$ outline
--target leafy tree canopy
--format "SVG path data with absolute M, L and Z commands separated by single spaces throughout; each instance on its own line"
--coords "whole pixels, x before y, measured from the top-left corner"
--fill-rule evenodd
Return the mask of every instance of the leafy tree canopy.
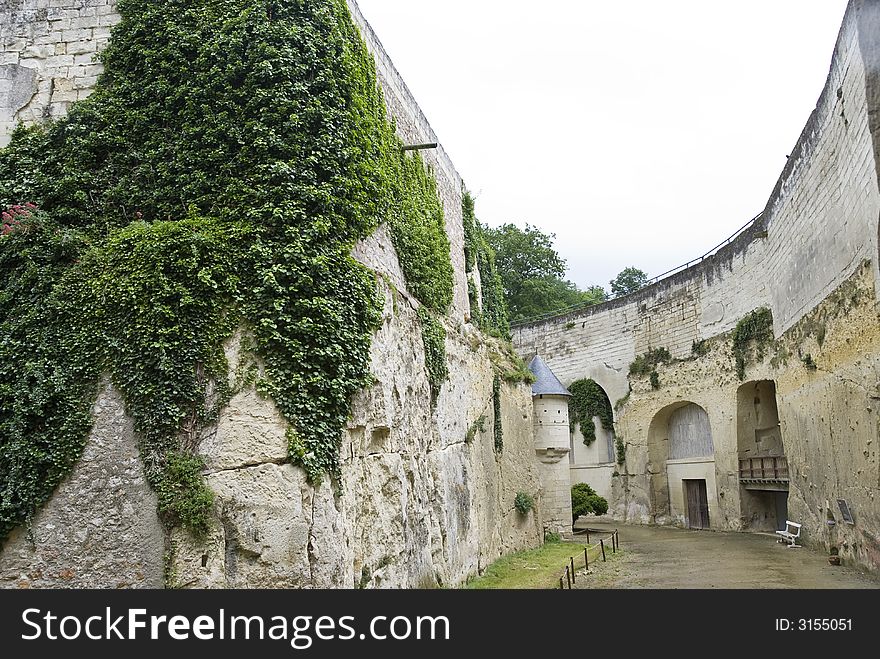
M 648 285 L 649 279 L 647 274 L 643 271 L 634 267 L 627 267 L 617 275 L 615 279 L 610 282 L 612 297 L 619 297 L 627 295 L 635 292 Z
M 484 227 L 486 238 L 495 253 L 495 260 L 508 306 L 511 321 L 516 321 L 560 310 L 570 306 L 600 303 L 608 298 L 603 288 L 594 285 L 583 292 L 573 283 L 564 279 L 566 263 L 553 246 L 555 235 L 545 233 L 536 227 L 528 225 L 523 229 L 509 223 L 497 228 Z

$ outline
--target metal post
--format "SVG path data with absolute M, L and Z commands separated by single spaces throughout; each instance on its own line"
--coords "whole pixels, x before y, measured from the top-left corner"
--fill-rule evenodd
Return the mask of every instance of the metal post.
M 590 543 L 590 534 L 588 529 L 586 532 L 587 541 L 587 545 L 591 544 Z
M 576 575 L 573 557 L 570 557 L 570 562 L 572 575 L 572 579 L 576 584 Z
M 606 561 L 606 557 L 604 543 L 604 539 L 600 539 L 600 542 L 602 557 L 604 563 Z
M 585 567 L 588 571 L 589 562 L 588 564 L 588 547 L 585 547 L 584 551 L 585 563 Z
M 564 589 L 564 584 L 563 579 L 561 576 L 559 580 L 560 584 L 560 589 Z
M 616 541 L 617 534 L 617 530 L 615 530 L 613 535 L 612 536 L 612 552 L 616 554 L 617 546 L 617 539 Z
M 403 145 L 401 148 L 402 151 L 420 150 L 426 150 L 435 149 L 438 147 L 438 143 L 426 143 L 422 144 Z
M 571 589 L 572 585 L 571 578 L 571 576 L 568 565 L 566 568 L 566 575 L 568 583 L 568 589 Z

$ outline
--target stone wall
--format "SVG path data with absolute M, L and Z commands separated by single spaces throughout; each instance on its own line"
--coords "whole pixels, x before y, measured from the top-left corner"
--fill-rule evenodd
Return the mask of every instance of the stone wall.
M 730 244 L 707 259 L 633 295 L 582 311 L 514 328 L 514 342 L 522 355 L 540 354 L 564 384 L 587 376 L 598 382 L 616 405 L 616 428 L 627 444 L 627 465 L 612 482 L 612 511 L 619 517 L 642 522 L 670 522 L 670 490 L 660 419 L 685 402 L 701 405 L 709 415 L 715 451 L 714 474 L 717 488 L 712 527 L 742 529 L 752 514 L 743 510 L 738 473 L 738 429 L 749 425 L 738 420 L 737 396 L 740 386 L 732 356 L 731 331 L 747 313 L 764 305 L 773 312 L 775 343 L 747 369 L 746 381 L 773 380 L 777 386 L 779 430 L 792 473 L 788 515 L 803 523 L 807 543 L 838 546 L 847 557 L 870 568 L 880 568 L 880 520 L 877 515 L 880 480 L 876 448 L 880 435 L 878 344 L 880 340 L 878 248 L 880 133 L 880 1 L 852 0 L 840 33 L 825 88 L 760 219 Z M 636 356 L 658 347 L 668 348 L 676 362 L 658 368 L 661 385 L 656 391 L 643 379 L 628 377 L 628 366 Z M 854 526 L 843 523 L 835 501 L 844 497 L 857 512 Z M 693 349 L 698 341 L 707 341 L 707 355 Z M 825 524 L 828 515 L 835 517 L 835 526 Z
M 29 527 L 22 527 L 13 532 L 0 553 L 0 588 L 64 587 L 79 588 L 154 588 L 163 586 L 164 531 L 157 515 L 157 499 L 146 481 L 131 420 L 126 415 L 120 395 L 108 384 L 104 384 L 93 408 L 94 425 L 81 460 L 70 475 L 59 487 L 51 501 L 37 513 Z
M 32 123 L 65 116 L 71 103 L 86 97 L 90 94 L 102 69 L 95 56 L 108 43 L 111 27 L 119 21 L 115 0 L 0 0 L 0 148 L 7 143 L 11 132 L 18 122 Z
M 449 378 L 432 408 L 415 301 L 386 285 L 384 321 L 371 347 L 372 368 L 377 384 L 357 397 L 342 447 L 342 481 L 340 494 L 329 481 L 312 488 L 302 470 L 287 464 L 286 426 L 271 403 L 247 389 L 235 396 L 216 427 L 209 430 L 199 448 L 209 469 L 207 482 L 218 498 L 213 528 L 207 542 L 196 543 L 183 532 L 174 533 L 171 549 L 170 585 L 177 587 L 314 587 L 437 587 L 458 585 L 503 554 L 537 545 L 542 537 L 540 512 L 522 516 L 513 509 L 516 492 L 541 494 L 531 429 L 531 395 L 525 384 L 502 388 L 503 452 L 494 450 L 492 395 L 494 375 L 487 344 L 470 326 L 448 327 Z M 235 373 L 240 357 L 237 340 L 227 347 L 231 373 Z M 467 442 L 468 428 L 484 416 L 484 430 Z
M 347 0 L 349 8 L 369 50 L 374 56 L 389 115 L 396 120 L 397 132 L 405 144 L 417 144 L 440 143 L 420 107 L 384 49 L 376 34 L 363 16 L 355 0 Z M 438 192 L 443 203 L 454 271 L 454 292 L 451 315 L 463 320 L 470 312 L 464 257 L 464 232 L 462 218 L 462 198 L 463 182 L 447 154 L 441 145 L 436 149 L 420 151 L 425 162 L 433 171 L 438 184 Z M 399 289 L 406 289 L 403 277 L 392 280 Z
M 375 386 L 357 395 L 342 446 L 342 483 L 308 484 L 302 470 L 287 464 L 286 426 L 273 404 L 247 388 L 235 395 L 216 426 L 207 430 L 199 448 L 207 466 L 206 478 L 217 499 L 209 539 L 200 543 L 179 530 L 164 538 L 155 518 L 156 503 L 132 462 L 134 443 L 120 403 L 96 406 L 96 428 L 79 465 L 34 522 L 34 544 L 19 530 L 0 554 L 0 586 L 75 586 L 163 585 L 163 554 L 166 584 L 177 587 L 433 587 L 458 585 L 504 554 L 542 543 L 541 488 L 533 441 L 531 390 L 526 384 L 502 387 L 503 452 L 494 450 L 493 362 L 504 361 L 501 347 L 465 322 L 470 314 L 464 266 L 461 179 L 442 148 L 422 153 L 436 178 L 445 213 L 455 275 L 454 301 L 446 319 L 449 378 L 432 406 L 416 302 L 409 294 L 390 236 L 384 226 L 354 248 L 354 256 L 374 271 L 385 296 L 384 321 L 370 348 Z M 0 0 L 0 145 L 18 120 L 29 123 L 64 115 L 68 103 L 89 94 L 100 69 L 92 61 L 117 19 L 114 0 Z M 388 108 L 406 144 L 438 141 L 420 109 L 353 1 L 350 9 L 374 57 Z M 78 506 L 84 492 L 98 499 L 112 486 L 113 515 L 89 517 Z M 535 495 L 538 509 L 524 516 L 513 509 L 517 492 Z M 94 477 L 94 470 L 108 470 L 121 461 L 130 467 L 112 482 Z M 240 335 L 226 347 L 232 374 L 241 358 Z M 88 522 L 99 528 L 84 535 L 75 528 Z M 483 417 L 483 429 L 469 441 L 469 431 Z M 128 554 L 136 536 L 134 557 Z

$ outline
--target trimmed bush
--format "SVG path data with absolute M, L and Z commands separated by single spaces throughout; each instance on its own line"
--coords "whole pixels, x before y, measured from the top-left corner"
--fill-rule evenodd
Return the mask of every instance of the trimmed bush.
M 608 503 L 606 499 L 598 495 L 592 487 L 585 483 L 579 483 L 571 487 L 572 511 L 573 524 L 580 516 L 585 516 L 590 514 L 601 515 L 605 514 L 608 509 Z

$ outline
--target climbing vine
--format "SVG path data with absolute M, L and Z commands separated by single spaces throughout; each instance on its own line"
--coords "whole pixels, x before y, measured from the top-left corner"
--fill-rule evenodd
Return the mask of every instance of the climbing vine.
M 442 324 L 435 318 L 431 311 L 422 306 L 418 312 L 422 330 L 422 335 L 425 352 L 425 361 L 431 392 L 431 400 L 435 402 L 443 383 L 448 377 L 445 342 L 446 338 L 446 331 Z
M 468 278 L 467 282 L 468 286 L 468 294 L 471 317 L 472 322 L 479 327 L 483 327 L 484 322 L 480 304 L 480 298 L 476 284 L 473 279 Z
M 343 0 L 119 0 L 121 19 L 102 58 L 106 69 L 91 97 L 73 106 L 67 118 L 40 128 L 17 129 L 8 148 L 0 150 L 0 209 L 18 205 L 0 236 L 0 491 L 0 542 L 44 503 L 79 458 L 92 424 L 90 409 L 103 373 L 119 388 L 137 430 L 147 474 L 166 522 L 204 533 L 212 503 L 194 447 L 229 395 L 223 343 L 239 326 L 247 329 L 261 364 L 257 389 L 273 399 L 288 423 L 289 455 L 315 481 L 339 474 L 339 447 L 353 392 L 369 384 L 369 345 L 380 316 L 375 275 L 349 256 L 354 243 L 387 221 L 411 292 L 436 313 L 443 313 L 451 300 L 452 269 L 436 185 L 420 158 L 404 154 L 387 116 L 373 63 Z
M 494 447 L 496 452 L 500 453 L 503 449 L 502 407 L 501 404 L 501 380 L 500 376 L 496 375 L 493 381 L 493 403 L 494 425 Z
M 772 311 L 765 307 L 752 311 L 738 322 L 732 334 L 732 350 L 736 365 L 737 374 L 740 380 L 745 379 L 745 366 L 754 357 L 762 359 L 768 346 L 774 341 Z
M 462 209 L 465 240 L 465 261 L 468 274 L 476 269 L 479 273 L 482 293 L 478 301 L 477 287 L 472 278 L 468 279 L 470 305 L 472 318 L 477 325 L 487 332 L 505 339 L 510 339 L 510 327 L 501 279 L 495 264 L 495 254 L 485 237 L 483 228 L 475 216 L 475 203 L 471 194 L 465 190 L 463 194 Z
M 462 201 L 462 212 L 464 236 L 464 250 L 466 273 L 472 273 L 477 263 L 477 255 L 481 248 L 478 223 L 476 219 L 475 210 L 475 201 L 473 197 L 467 190 L 463 190 Z
M 596 429 L 593 421 L 594 417 L 598 417 L 604 430 L 613 432 L 613 409 L 607 395 L 600 385 L 591 379 L 582 379 L 574 382 L 568 387 L 572 395 L 569 401 L 569 419 L 572 432 L 579 426 L 584 439 L 584 444 L 590 446 L 596 439 Z
M 442 205 L 437 195 L 436 181 L 426 170 L 418 153 L 410 156 L 399 150 L 391 163 L 396 166 L 396 178 L 403 183 L 396 192 L 397 202 L 391 214 L 390 223 L 392 238 L 404 275 L 411 293 L 432 310 L 444 314 L 452 299 L 453 291 L 453 269 L 450 257 L 450 247 L 445 228 L 445 222 Z

